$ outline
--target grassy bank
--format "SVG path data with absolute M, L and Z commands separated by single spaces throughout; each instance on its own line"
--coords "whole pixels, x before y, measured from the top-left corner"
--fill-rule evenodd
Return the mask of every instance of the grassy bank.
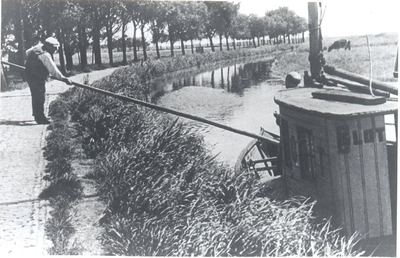
M 269 198 L 268 186 L 256 184 L 254 174 L 246 171 L 237 174 L 216 162 L 204 147 L 202 138 L 178 120 L 171 120 L 160 113 L 76 88 L 62 95 L 51 107 L 51 113 L 64 121 L 52 127 L 55 139 L 61 143 L 65 139 L 71 146 L 64 148 L 51 147 L 48 152 L 48 159 L 57 160 L 50 153 L 74 153 L 74 149 L 82 149 L 86 157 L 94 160 L 94 172 L 89 177 L 96 181 L 100 197 L 107 206 L 99 222 L 105 229 L 101 239 L 105 254 L 113 255 L 212 256 L 293 256 L 312 255 L 347 256 L 360 254 L 353 250 L 354 239 L 346 240 L 327 223 L 319 226 L 315 221 L 312 210 L 313 204 L 301 198 L 282 201 Z M 234 52 L 220 52 L 150 61 L 121 68 L 105 79 L 95 82 L 93 86 L 141 99 L 146 97 L 146 80 L 185 68 L 246 56 L 256 56 L 270 54 L 271 48 L 241 50 Z M 58 228 L 49 226 L 49 235 L 60 242 L 54 253 L 62 254 L 63 250 L 70 253 L 77 251 L 70 243 L 71 230 L 57 232 L 66 232 L 64 237 L 56 234 Z M 46 198 L 65 198 L 71 205 L 80 195 L 79 180 L 73 180 L 73 186 Z M 54 164 L 54 172 L 48 172 L 49 179 L 54 181 L 54 185 L 63 178 L 70 178 L 70 166 L 61 162 Z M 66 210 L 53 225 L 68 225 L 70 205 L 65 204 Z M 73 159 L 73 155 L 59 155 L 66 157 L 67 162 Z M 68 131 L 56 131 L 59 126 Z

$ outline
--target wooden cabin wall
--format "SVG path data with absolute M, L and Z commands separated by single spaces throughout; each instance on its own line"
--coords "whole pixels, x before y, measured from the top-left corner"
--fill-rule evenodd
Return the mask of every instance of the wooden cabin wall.
M 292 163 L 292 168 L 288 167 L 284 165 L 285 177 L 291 195 L 299 195 L 313 198 L 313 199 L 317 200 L 317 207 L 318 211 L 328 214 L 332 214 L 334 212 L 333 199 L 333 191 L 331 183 L 331 175 L 327 134 L 326 126 L 327 122 L 326 119 L 316 116 L 297 111 L 281 106 L 280 109 L 281 118 L 288 121 L 289 133 L 290 137 L 293 136 L 296 142 L 296 154 L 299 155 L 297 130 L 299 126 L 312 131 L 315 152 L 314 163 L 314 170 L 315 176 L 314 180 L 302 179 L 301 176 L 299 157 L 297 157 L 297 161 Z
M 347 236 L 351 236 L 353 232 L 358 232 L 367 238 L 388 235 L 392 234 L 391 221 L 390 193 L 388 176 L 386 143 L 384 133 L 382 142 L 379 139 L 377 131 L 384 127 L 384 120 L 383 116 L 373 116 L 369 117 L 360 117 L 344 121 L 328 120 L 328 128 L 332 128 L 328 136 L 332 169 L 334 175 L 332 183 L 335 203 L 337 208 L 336 214 L 339 218 L 338 222 L 343 226 Z M 350 134 L 350 144 L 348 153 L 339 153 L 339 151 L 336 128 L 343 125 L 348 126 Z M 372 142 L 365 142 L 364 130 L 372 130 L 373 138 Z M 353 133 L 355 131 L 360 141 L 356 142 Z
M 312 131 L 313 138 L 314 158 L 313 163 L 315 175 L 314 180 L 305 179 L 301 177 L 299 158 L 289 166 L 283 162 L 284 176 L 291 195 L 299 195 L 314 198 L 317 202 L 317 211 L 325 211 L 324 215 L 331 214 L 334 225 L 343 227 L 345 234 L 350 237 L 356 231 L 367 238 L 392 234 L 392 230 L 389 181 L 388 176 L 386 139 L 382 130 L 380 142 L 378 131 L 385 129 L 383 115 L 356 117 L 350 117 L 346 120 L 332 120 L 314 114 L 302 112 L 296 109 L 280 106 L 280 117 L 288 122 L 289 140 L 293 136 L 296 142 L 296 149 L 295 153 L 299 154 L 297 129 L 301 127 Z M 338 143 L 337 128 L 343 126 L 348 127 L 350 143 L 347 153 L 340 153 Z M 372 141 L 365 143 L 364 130 L 369 130 Z

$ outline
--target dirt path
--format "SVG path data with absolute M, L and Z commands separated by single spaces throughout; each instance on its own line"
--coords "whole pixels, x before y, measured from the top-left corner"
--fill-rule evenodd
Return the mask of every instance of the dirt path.
M 48 214 L 48 202 L 36 199 L 46 185 L 42 179 L 46 162 L 43 157 L 42 149 L 45 145 L 45 138 L 47 134 L 47 125 L 37 125 L 31 115 L 31 101 L 30 92 L 27 88 L 22 90 L 0 93 L 0 187 L 2 191 L 0 197 L 0 257 L 4 254 L 29 254 L 29 256 L 46 254 L 46 250 L 51 244 L 45 237 L 44 227 Z M 71 87 L 59 81 L 51 81 L 46 84 L 46 113 L 50 102 L 57 98 L 58 95 Z M 91 72 L 89 76 L 89 83 L 111 74 L 117 68 L 111 68 L 106 70 Z M 74 81 L 83 83 L 88 74 L 81 74 L 69 78 Z

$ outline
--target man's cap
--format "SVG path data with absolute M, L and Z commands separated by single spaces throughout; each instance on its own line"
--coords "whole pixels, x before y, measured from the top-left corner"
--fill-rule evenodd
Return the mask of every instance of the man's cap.
M 57 39 L 53 37 L 48 37 L 50 38 L 46 38 L 44 42 L 44 44 L 55 48 L 58 48 L 60 44 L 59 43 Z

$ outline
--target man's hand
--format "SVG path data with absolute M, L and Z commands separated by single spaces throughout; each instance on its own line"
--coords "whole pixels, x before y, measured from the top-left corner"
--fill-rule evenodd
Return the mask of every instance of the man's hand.
M 67 78 L 63 78 L 63 80 L 66 84 L 71 85 L 72 85 L 72 81 L 71 80 Z

